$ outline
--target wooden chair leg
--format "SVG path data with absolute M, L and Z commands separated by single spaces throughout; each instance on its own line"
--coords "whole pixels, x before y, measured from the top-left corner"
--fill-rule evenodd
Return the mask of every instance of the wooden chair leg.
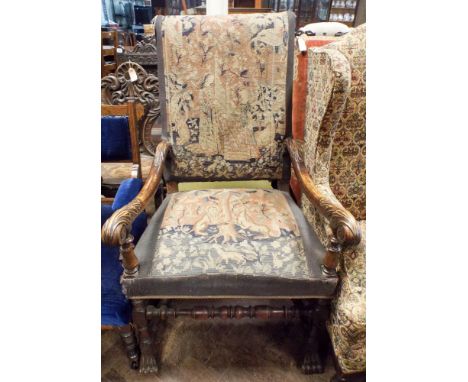
M 313 314 L 309 316 L 301 317 L 302 322 L 306 331 L 307 339 L 304 346 L 303 358 L 301 364 L 301 369 L 304 374 L 316 374 L 323 373 L 326 359 L 326 343 L 324 330 L 325 328 L 326 312 L 325 314 L 326 305 L 320 301 L 314 301 L 310 303 L 314 305 Z M 299 306 L 303 304 L 302 302 L 298 302 Z
M 130 325 L 126 325 L 118 328 L 118 332 L 123 343 L 125 347 L 130 363 L 130 367 L 137 370 L 139 362 L 139 351 L 137 343 L 133 329 Z
M 148 322 L 146 318 L 146 303 L 142 300 L 132 300 L 133 310 L 133 322 L 136 327 L 138 335 L 141 354 L 139 365 L 139 373 L 157 373 L 158 367 L 153 351 L 153 342 L 148 326 Z
M 324 372 L 324 363 L 322 359 L 321 353 L 319 349 L 319 335 L 317 325 L 313 323 L 308 325 L 308 338 L 306 344 L 305 344 L 303 360 L 301 366 L 301 368 L 304 374 L 318 374 Z

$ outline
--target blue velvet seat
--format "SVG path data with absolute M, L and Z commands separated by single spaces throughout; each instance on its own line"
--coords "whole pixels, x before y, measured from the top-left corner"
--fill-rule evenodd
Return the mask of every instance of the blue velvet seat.
M 119 248 L 101 244 L 101 325 L 108 326 L 120 326 L 127 325 L 131 319 L 131 305 L 124 295 L 120 283 L 120 278 L 123 271 L 123 268 L 119 260 Z M 112 214 L 116 210 L 131 201 L 138 193 L 142 187 L 142 180 L 138 178 L 134 178 L 123 181 L 118 190 L 112 205 L 101 205 L 101 227 Z M 135 243 L 138 241 L 147 225 L 147 216 L 143 212 L 135 221 L 132 227 L 132 233 L 135 238 Z

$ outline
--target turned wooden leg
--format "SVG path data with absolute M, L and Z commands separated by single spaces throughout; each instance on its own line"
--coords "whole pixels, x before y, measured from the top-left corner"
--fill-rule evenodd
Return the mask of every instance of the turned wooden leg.
M 133 329 L 130 325 L 126 325 L 118 328 L 118 332 L 127 352 L 127 356 L 130 361 L 130 367 L 137 370 L 139 362 L 139 351 L 137 343 Z
M 136 327 L 138 335 L 141 354 L 139 365 L 139 373 L 156 373 L 158 370 L 157 362 L 153 353 L 153 343 L 151 335 L 149 331 L 148 324 L 146 317 L 146 303 L 142 300 L 132 300 L 133 310 L 133 322 Z

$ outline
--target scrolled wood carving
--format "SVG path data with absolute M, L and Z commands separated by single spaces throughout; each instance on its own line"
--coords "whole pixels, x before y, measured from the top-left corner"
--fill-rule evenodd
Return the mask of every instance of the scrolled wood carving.
M 296 140 L 287 137 L 286 142 L 287 147 L 295 173 L 304 190 L 305 194 L 322 215 L 324 215 L 328 221 L 338 243 L 345 246 L 357 245 L 361 239 L 361 231 L 359 226 L 353 215 L 338 202 L 332 199 L 328 196 L 321 193 L 314 183 L 307 169 L 303 160 L 300 143 Z
M 147 73 L 143 67 L 135 62 L 127 61 L 118 66 L 114 74 L 109 74 L 101 79 L 101 102 L 108 104 L 122 104 L 127 102 L 131 99 L 141 103 L 145 108 L 145 114 L 140 134 L 140 138 L 144 146 L 151 154 L 155 154 L 155 146 L 151 139 L 151 130 L 160 113 L 159 92 L 159 83 L 158 79 L 155 75 Z M 129 75 L 129 69 L 135 70 L 137 78 L 136 81 L 132 81 Z
M 137 196 L 128 204 L 114 212 L 112 216 L 106 221 L 102 228 L 101 235 L 103 243 L 110 245 L 122 245 L 127 244 L 127 238 L 130 234 L 132 223 L 144 210 L 150 200 L 156 191 L 157 187 L 161 180 L 164 167 L 164 162 L 171 145 L 167 141 L 163 141 L 158 144 L 151 169 L 147 179 L 143 187 Z M 128 262 L 133 264 L 133 260 Z
M 135 46 L 129 49 L 123 48 L 123 52 L 117 54 L 118 62 L 131 61 L 136 63 L 142 66 L 149 73 L 153 74 L 157 77 L 158 58 L 155 38 L 154 34 L 150 36 L 144 36 L 143 41 L 139 41 Z
M 131 61 L 127 61 L 118 66 L 114 74 L 107 75 L 101 79 L 101 102 L 109 104 L 121 104 L 126 103 L 128 99 L 132 99 L 141 103 L 145 106 L 159 106 L 159 82 L 156 76 L 147 73 L 145 69 L 140 65 Z M 137 77 L 136 81 L 132 81 L 129 75 L 130 68 L 134 70 Z
M 149 39 L 138 42 L 133 49 L 132 52 L 128 52 L 128 54 L 137 53 L 152 54 L 155 60 L 157 57 L 157 51 L 155 37 L 153 36 L 149 38 Z
M 140 41 L 147 44 L 151 44 L 156 47 L 156 36 L 153 34 L 149 35 L 143 35 L 143 41 Z

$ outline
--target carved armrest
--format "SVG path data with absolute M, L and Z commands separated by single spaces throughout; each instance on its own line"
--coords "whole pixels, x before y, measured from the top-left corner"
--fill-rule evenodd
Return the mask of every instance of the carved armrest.
M 294 171 L 303 189 L 306 196 L 318 211 L 322 215 L 327 219 L 333 232 L 335 241 L 341 246 L 348 246 L 357 245 L 361 239 L 361 233 L 359 225 L 352 214 L 342 206 L 338 200 L 327 195 L 320 191 L 313 181 L 309 173 L 303 160 L 302 150 L 298 141 L 287 137 L 286 142 L 287 148 L 290 155 Z
M 164 163 L 170 146 L 169 142 L 163 141 L 157 145 L 153 162 L 149 174 L 143 187 L 136 197 L 130 203 L 115 211 L 111 217 L 104 224 L 101 231 L 101 236 L 103 243 L 110 245 L 122 245 L 127 242 L 127 239 L 130 233 L 132 223 L 144 210 L 156 191 L 162 177 L 164 167 Z

